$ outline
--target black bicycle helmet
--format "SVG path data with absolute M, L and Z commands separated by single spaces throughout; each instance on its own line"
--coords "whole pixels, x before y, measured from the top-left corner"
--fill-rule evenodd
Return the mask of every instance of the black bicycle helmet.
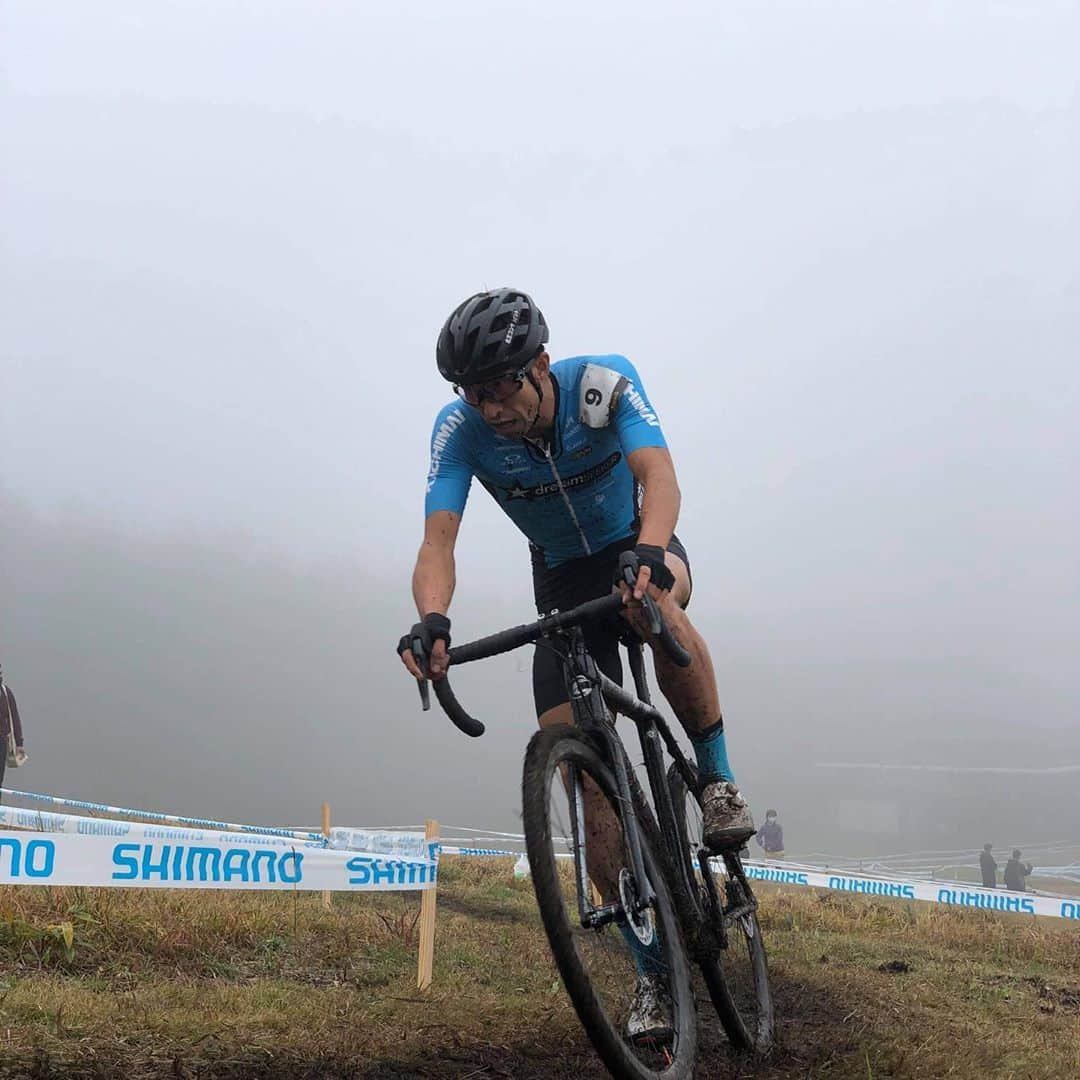
M 460 304 L 447 319 L 439 335 L 436 352 L 438 369 L 446 380 L 461 385 L 475 384 L 521 369 L 539 353 L 543 344 L 548 341 L 548 329 L 542 313 L 526 293 L 508 287 L 472 295 Z

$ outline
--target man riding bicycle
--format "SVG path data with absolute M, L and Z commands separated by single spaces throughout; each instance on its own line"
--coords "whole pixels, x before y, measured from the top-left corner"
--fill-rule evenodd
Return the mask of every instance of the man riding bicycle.
M 674 534 L 681 498 L 674 468 L 657 416 L 631 363 L 623 356 L 578 356 L 552 363 L 545 346 L 550 336 L 543 316 L 527 293 L 504 288 L 472 295 L 455 308 L 440 331 L 436 350 L 439 373 L 453 385 L 458 399 L 445 406 L 435 420 L 426 493 L 426 522 L 411 586 L 421 622 L 399 642 L 398 653 L 414 678 L 442 679 L 447 673 L 450 621 L 447 614 L 455 585 L 454 549 L 472 478 L 476 477 L 529 540 L 535 600 L 540 615 L 571 608 L 620 588 L 629 599 L 619 625 L 586 627 L 586 642 L 599 667 L 614 681 L 623 681 L 618 639 L 627 622 L 654 646 L 640 603 L 646 592 L 658 603 L 665 622 L 693 659 L 688 668 L 677 667 L 659 647 L 652 650 L 659 685 L 693 744 L 703 788 L 704 843 L 714 851 L 743 845 L 755 831 L 749 809 L 735 784 L 727 756 L 717 686 L 709 651 L 685 613 L 692 587 L 687 551 Z M 557 655 L 539 646 L 533 656 L 533 687 L 539 725 L 571 724 L 572 712 Z M 639 974 L 638 1005 L 630 1020 L 631 1035 L 648 1035 L 664 1029 L 665 991 L 648 951 L 631 941 Z M 616 580 L 620 555 L 632 549 L 639 565 L 634 586 Z M 602 859 L 588 869 L 603 896 L 615 887 Z M 421 640 L 428 671 L 422 671 L 410 649 L 413 639 Z M 604 835 L 603 821 L 589 826 Z

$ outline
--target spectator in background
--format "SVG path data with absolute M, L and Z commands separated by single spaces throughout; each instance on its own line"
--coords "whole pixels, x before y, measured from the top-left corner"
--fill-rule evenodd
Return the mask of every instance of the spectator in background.
M 20 716 L 14 694 L 4 682 L 2 670 L 0 668 L 0 787 L 3 783 L 6 765 L 19 766 L 25 763 L 28 758 L 23 745 L 23 735 Z
M 773 808 L 766 811 L 765 821 L 756 834 L 757 843 L 762 848 L 767 859 L 772 858 L 780 859 L 785 856 L 783 833 L 782 827 L 778 821 L 777 811 Z
M 1007 889 L 1014 891 L 1026 891 L 1026 877 L 1034 871 L 1031 863 L 1026 864 L 1021 862 L 1020 858 L 1022 853 L 1020 849 L 1013 849 L 1012 858 L 1007 862 L 1004 872 L 1004 882 Z
M 979 857 L 982 879 L 982 883 L 985 888 L 997 888 L 996 872 L 998 864 L 991 854 L 992 844 L 986 843 Z

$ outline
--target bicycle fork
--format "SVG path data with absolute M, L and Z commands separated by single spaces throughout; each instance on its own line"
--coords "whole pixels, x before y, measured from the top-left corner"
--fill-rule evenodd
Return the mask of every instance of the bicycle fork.
M 611 722 L 606 705 L 598 691 L 595 664 L 585 648 L 582 633 L 576 627 L 571 643 L 570 686 L 571 704 L 579 727 L 603 742 L 604 756 L 614 772 L 618 797 L 620 824 L 624 832 L 632 880 L 630 889 L 624 891 L 623 882 L 619 882 L 620 899 L 597 906 L 593 904 L 589 884 L 585 819 L 584 781 L 580 769 L 570 766 L 568 796 L 580 920 L 584 927 L 598 930 L 609 923 L 628 919 L 633 922 L 641 913 L 655 905 L 656 895 L 645 871 L 639 824 L 633 806 L 629 777 L 629 766 L 621 744 L 608 728 Z

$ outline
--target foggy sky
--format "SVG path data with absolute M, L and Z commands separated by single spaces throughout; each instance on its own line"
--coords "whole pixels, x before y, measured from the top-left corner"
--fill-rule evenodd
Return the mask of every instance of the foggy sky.
M 448 394 L 433 366 L 433 338 L 449 309 L 472 290 L 509 283 L 532 292 L 551 323 L 553 356 L 622 351 L 636 364 L 663 422 L 684 491 L 681 526 L 695 572 L 694 618 L 715 650 L 736 769 L 757 806 L 815 759 L 1049 765 L 1080 759 L 1078 424 L 1080 118 L 1074 60 L 1080 17 L 1071 3 L 836 4 L 592 5 L 584 17 L 570 5 L 406 4 L 376 16 L 344 3 L 6 3 L 0 25 L 0 481 L 2 485 L 0 659 L 25 711 L 32 764 L 18 780 L 46 790 L 254 818 L 312 816 L 326 797 L 359 825 L 435 815 L 505 828 L 514 822 L 520 757 L 532 717 L 526 654 L 460 674 L 460 695 L 490 722 L 491 735 L 468 744 L 393 671 L 392 643 L 413 619 L 408 579 L 420 534 L 429 424 Z M 531 617 L 526 546 L 481 489 L 473 490 L 462 531 L 453 627 L 458 641 Z M 402 758 L 425 806 L 385 766 Z

